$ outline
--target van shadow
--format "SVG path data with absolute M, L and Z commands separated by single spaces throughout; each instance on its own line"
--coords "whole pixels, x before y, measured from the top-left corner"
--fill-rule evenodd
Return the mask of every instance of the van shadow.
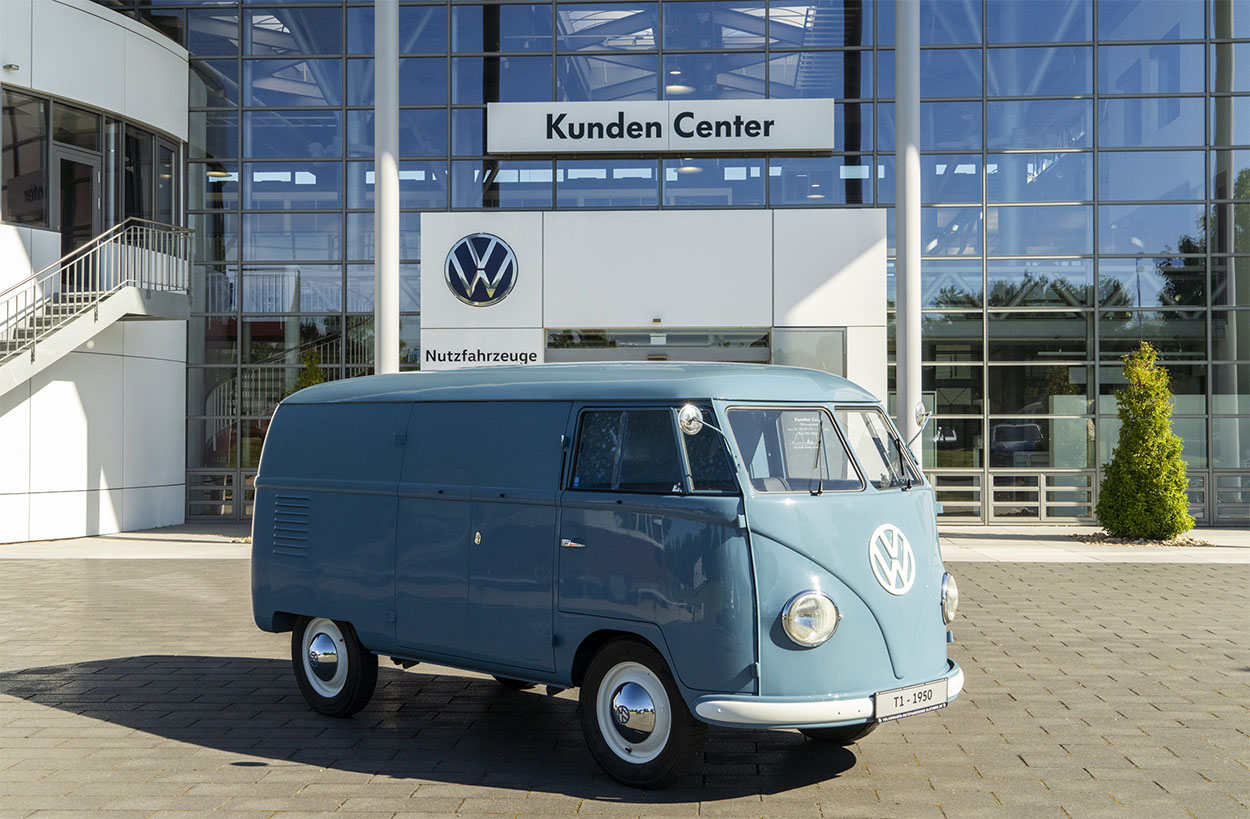
M 161 737 L 241 756 L 229 765 L 254 767 L 292 763 L 406 779 L 489 786 L 629 803 L 665 803 L 719 800 L 791 790 L 831 779 L 853 767 L 857 758 L 850 750 L 808 740 L 796 732 L 740 731 L 710 728 L 706 751 L 688 766 L 686 775 L 666 791 L 640 791 L 617 784 L 598 768 L 583 742 L 575 700 L 532 691 L 512 692 L 487 679 L 381 667 L 376 695 L 365 709 L 349 719 L 326 718 L 310 710 L 299 693 L 288 661 L 264 658 L 152 655 L 120 658 L 0 673 L 0 693 Z

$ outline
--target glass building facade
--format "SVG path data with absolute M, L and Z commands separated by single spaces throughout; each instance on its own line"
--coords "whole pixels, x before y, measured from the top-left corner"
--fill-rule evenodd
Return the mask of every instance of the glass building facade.
M 950 520 L 1070 520 L 1090 517 L 1099 472 L 1116 442 L 1119 357 L 1145 338 L 1171 371 L 1176 431 L 1183 438 L 1194 514 L 1204 523 L 1250 521 L 1250 2 L 1233 0 L 921 0 L 923 383 L 936 416 L 926 431 L 925 460 Z M 894 199 L 893 3 L 868 0 L 574 0 L 548 3 L 406 2 L 400 8 L 401 91 L 402 361 L 419 363 L 421 212 L 435 210 L 614 208 L 891 207 Z M 280 397 L 308 383 L 368 373 L 372 363 L 372 8 L 370 2 L 239 2 L 235 0 L 99 0 L 151 23 L 190 49 L 192 62 L 186 209 L 197 234 L 194 316 L 189 325 L 188 514 L 245 517 L 267 419 Z M 497 159 L 484 153 L 485 102 L 703 98 L 830 97 L 839 100 L 833 156 L 636 156 Z

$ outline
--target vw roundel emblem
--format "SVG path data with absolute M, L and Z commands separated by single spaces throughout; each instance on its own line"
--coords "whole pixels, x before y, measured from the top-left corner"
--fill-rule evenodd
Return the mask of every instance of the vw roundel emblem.
M 615 711 L 615 720 L 621 725 L 628 725 L 631 716 L 628 707 L 624 705 L 619 705 Z
M 914 554 L 910 544 L 900 529 L 892 524 L 883 524 L 876 529 L 870 539 L 868 552 L 870 565 L 876 579 L 887 592 L 894 595 L 903 595 L 911 589 L 915 581 L 916 567 Z
M 517 278 L 518 265 L 513 249 L 502 239 L 489 233 L 478 233 L 464 237 L 455 243 L 448 254 L 445 263 L 445 279 L 450 291 L 461 301 L 474 307 L 486 307 L 502 301 L 512 290 Z

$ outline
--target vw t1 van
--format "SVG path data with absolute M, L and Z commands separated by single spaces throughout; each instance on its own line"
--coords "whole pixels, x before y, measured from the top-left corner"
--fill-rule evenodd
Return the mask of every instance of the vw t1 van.
M 821 372 L 776 366 L 669 363 L 526 366 L 375 376 L 308 387 L 280 403 L 272 419 L 256 480 L 252 573 L 254 619 L 263 631 L 290 632 L 294 678 L 313 710 L 347 716 L 366 706 L 376 685 L 379 654 L 405 666 L 424 661 L 490 674 L 507 688 L 579 689 L 580 719 L 591 754 L 608 774 L 627 785 L 653 789 L 672 781 L 704 735 L 703 723 L 740 728 L 797 729 L 815 740 L 850 745 L 884 722 L 944 707 L 960 693 L 964 674 L 945 654 L 958 597 L 955 579 L 943 569 L 936 528 L 934 495 L 875 397 L 847 380 Z

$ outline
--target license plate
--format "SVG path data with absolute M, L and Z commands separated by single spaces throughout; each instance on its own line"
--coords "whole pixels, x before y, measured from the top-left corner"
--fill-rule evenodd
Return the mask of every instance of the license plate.
M 948 680 L 942 680 L 880 692 L 875 695 L 876 720 L 883 722 L 939 709 L 947 705 Z

